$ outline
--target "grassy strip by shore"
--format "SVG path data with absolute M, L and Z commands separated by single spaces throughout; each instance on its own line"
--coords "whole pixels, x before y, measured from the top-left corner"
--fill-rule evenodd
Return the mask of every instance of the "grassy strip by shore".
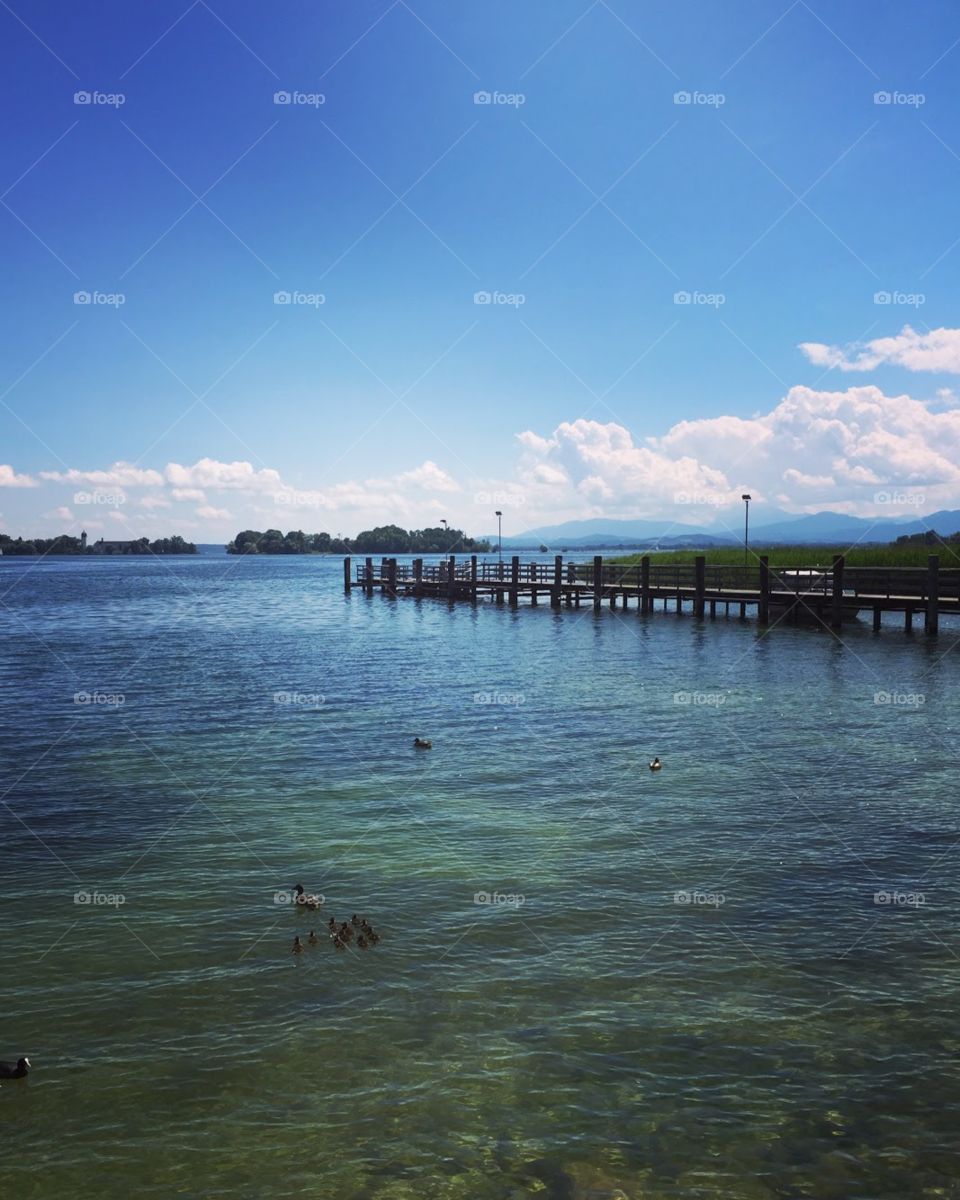
M 776 567 L 805 566 L 830 566 L 835 555 L 843 554 L 847 566 L 884 567 L 926 567 L 929 554 L 939 554 L 942 568 L 960 567 L 960 546 L 953 544 L 913 546 L 883 545 L 848 546 L 844 545 L 770 546 L 751 544 L 749 554 L 750 565 L 756 565 L 758 555 L 768 555 L 770 565 Z M 744 552 L 742 548 L 726 547 L 691 550 L 650 552 L 651 563 L 660 564 L 693 563 L 701 553 L 710 565 L 744 565 Z M 640 563 L 641 555 L 634 554 L 605 560 L 616 564 L 631 565 Z

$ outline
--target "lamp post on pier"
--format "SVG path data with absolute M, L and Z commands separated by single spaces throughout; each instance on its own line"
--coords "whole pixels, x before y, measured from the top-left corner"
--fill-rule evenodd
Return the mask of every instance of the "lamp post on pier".
M 495 513 L 498 519 L 498 560 L 502 561 L 502 510 L 496 510 Z
M 749 544 L 748 540 L 749 534 L 749 504 L 752 498 L 750 494 L 742 494 L 741 498 L 745 503 L 745 513 L 744 562 L 745 567 L 749 565 Z

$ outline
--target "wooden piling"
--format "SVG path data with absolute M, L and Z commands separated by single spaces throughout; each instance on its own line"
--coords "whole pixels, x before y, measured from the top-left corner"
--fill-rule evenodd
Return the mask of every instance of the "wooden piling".
M 351 576 L 351 560 L 349 557 L 345 557 L 343 561 L 344 583 L 344 589 L 347 594 L 349 594 L 351 590 L 352 579 Z
M 910 633 L 912 632 L 913 615 L 913 607 L 907 604 L 905 611 L 905 632 Z
M 477 587 L 478 565 L 477 555 L 473 554 L 470 560 L 470 596 L 472 604 L 477 602 Z
M 699 554 L 695 559 L 695 587 L 694 614 L 697 619 L 703 619 L 705 607 L 705 556 Z
M 373 582 L 374 578 L 373 561 L 372 557 L 365 557 L 365 592 L 369 595 L 373 595 L 374 586 Z
M 640 578 L 641 600 L 640 611 L 644 613 L 650 613 L 652 606 L 650 591 L 650 558 L 647 554 L 641 557 L 640 572 Z
M 511 587 L 509 595 L 509 601 L 511 606 L 516 607 L 518 603 L 518 593 L 519 571 L 520 563 L 519 556 L 513 556 L 511 560 Z
M 413 561 L 414 579 L 414 595 L 420 595 L 422 590 L 423 562 L 422 558 L 418 558 Z
M 556 555 L 554 562 L 554 579 L 553 588 L 551 594 L 551 607 L 558 608 L 561 606 L 561 592 L 563 576 L 563 562 L 562 555 Z
M 873 605 L 873 631 L 876 633 L 880 632 L 881 628 L 881 624 L 882 610 L 881 605 L 878 603 Z
M 759 559 L 760 583 L 760 598 L 758 606 L 758 623 L 763 624 L 769 624 L 769 599 L 770 593 L 769 560 L 767 555 L 761 555 Z
M 843 608 L 843 580 L 845 559 L 843 555 L 837 555 L 833 557 L 832 580 L 831 625 L 834 629 L 842 628 Z
M 593 606 L 595 610 L 599 610 L 602 602 L 603 580 L 603 557 L 598 555 L 594 557 L 593 576 Z
M 712 619 L 715 619 L 716 615 L 716 609 L 717 603 L 716 599 L 711 599 L 709 602 L 709 614 Z
M 927 574 L 925 632 L 928 636 L 934 637 L 938 636 L 939 612 L 939 555 L 930 555 L 928 559 Z
M 451 554 L 448 559 L 448 580 L 447 595 L 451 598 L 456 597 L 456 582 L 455 569 L 456 563 L 455 556 Z
M 396 586 L 397 574 L 397 561 L 395 557 L 388 560 L 388 582 L 387 591 L 390 596 L 396 596 L 397 592 Z

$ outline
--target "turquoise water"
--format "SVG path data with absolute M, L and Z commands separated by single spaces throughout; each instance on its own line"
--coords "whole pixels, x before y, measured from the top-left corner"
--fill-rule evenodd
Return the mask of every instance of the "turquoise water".
M 957 629 L 947 626 L 936 645 L 891 629 L 849 628 L 843 639 L 783 625 L 761 638 L 753 622 L 615 612 L 528 610 L 343 595 L 341 562 L 316 558 L 254 560 L 205 557 L 159 561 L 4 560 L 0 565 L 0 712 L 4 721 L 0 877 L 4 922 L 0 1058 L 31 1055 L 31 1077 L 0 1087 L 4 1193 L 21 1197 L 308 1197 L 365 1200 L 629 1197 L 834 1200 L 958 1196 L 960 938 L 958 931 Z M 359 911 L 382 933 L 376 948 L 336 952 L 327 939 L 294 957 L 291 939 Z M 297 912 L 275 899 L 298 881 L 326 896 L 320 915 Z M 415 734 L 433 738 L 433 751 L 413 751 Z

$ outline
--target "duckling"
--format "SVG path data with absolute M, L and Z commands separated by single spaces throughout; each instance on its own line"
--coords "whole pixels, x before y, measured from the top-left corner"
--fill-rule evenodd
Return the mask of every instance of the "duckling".
M 328 928 L 331 932 L 331 933 L 335 931 L 337 927 L 335 919 L 332 915 L 328 922 Z
M 292 948 L 292 953 L 298 954 L 303 953 L 304 947 L 299 936 L 295 936 Z
M 299 905 L 304 906 L 311 910 L 315 910 L 319 908 L 322 902 L 319 896 L 306 893 L 303 885 L 298 883 L 295 887 L 295 903 Z
M 418 737 L 414 737 L 414 748 L 427 749 L 432 749 L 432 741 Z
M 318 944 L 319 939 L 315 931 L 311 930 L 309 934 L 308 939 L 309 944 L 314 945 Z
M 357 936 L 357 944 L 358 948 L 363 949 L 367 948 L 368 943 L 364 935 L 362 933 Z
M 345 922 L 344 921 L 338 932 L 338 936 L 346 943 L 350 942 L 353 938 L 354 934 L 352 927 Z
M 649 763 L 649 769 L 652 771 L 658 771 L 662 769 L 662 765 L 658 757 L 656 757 Z
M 333 942 L 335 949 L 340 950 L 345 950 L 345 944 L 343 940 L 338 935 L 334 935 Z
M 356 913 L 354 913 L 351 918 L 351 924 L 356 927 L 362 923 L 360 919 Z

